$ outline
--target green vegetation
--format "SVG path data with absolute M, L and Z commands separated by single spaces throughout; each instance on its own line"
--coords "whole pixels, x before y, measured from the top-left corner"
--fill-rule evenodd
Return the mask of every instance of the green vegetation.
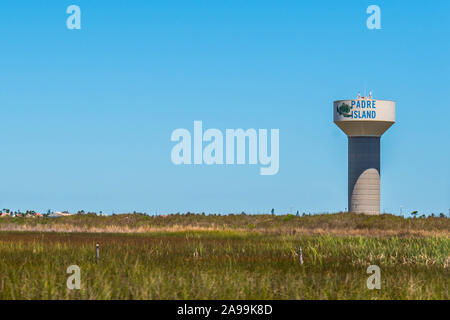
M 91 232 L 44 232 L 0 231 L 0 299 L 446 299 L 450 299 L 450 257 L 449 218 L 408 219 L 387 215 L 376 217 L 345 214 L 298 217 L 293 215 L 283 216 L 260 215 L 254 216 L 244 214 L 231 216 L 187 215 L 156 217 L 135 214 L 106 217 L 83 215 L 54 219 L 0 218 L 0 228 L 55 227 L 72 229 L 83 228 Z M 368 290 L 366 268 L 373 263 L 381 268 L 381 290 Z M 71 265 L 78 265 L 81 269 L 81 290 L 68 290 L 66 269 Z M 100 262 L 95 261 L 95 243 L 100 243 Z M 304 263 L 300 267 L 298 251 L 301 245 Z M 93 232 L 113 229 L 115 233 Z M 141 232 L 124 233 L 132 228 Z

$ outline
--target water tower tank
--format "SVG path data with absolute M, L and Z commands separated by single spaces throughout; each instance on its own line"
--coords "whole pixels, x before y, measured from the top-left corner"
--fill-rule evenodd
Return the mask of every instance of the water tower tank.
M 357 99 L 343 100 L 338 100 L 333 102 L 334 122 L 348 137 L 348 211 L 358 213 L 362 213 L 375 215 L 380 213 L 380 139 L 383 133 L 395 123 L 395 102 L 388 100 L 379 100 L 371 98 L 359 97 Z

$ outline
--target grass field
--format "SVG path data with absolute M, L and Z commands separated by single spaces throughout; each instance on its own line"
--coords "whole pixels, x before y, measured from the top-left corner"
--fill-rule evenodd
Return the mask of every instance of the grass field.
M 369 217 L 346 214 L 303 217 L 287 216 L 278 217 L 241 215 L 220 217 L 195 215 L 151 218 L 138 215 L 107 217 L 86 216 L 52 219 L 0 219 L 0 277 L 0 299 L 450 299 L 450 243 L 448 218 L 406 219 L 389 215 L 376 217 Z M 368 290 L 366 269 L 371 263 L 381 267 L 381 290 Z M 68 290 L 66 268 L 75 264 L 81 268 L 81 290 Z M 95 243 L 100 243 L 100 262 L 95 261 Z M 304 265 L 299 265 L 298 249 L 302 246 Z M 46 228 L 47 232 L 28 231 Z M 72 232 L 61 232 L 63 227 Z M 99 232 L 104 229 L 115 233 Z M 121 224 L 124 219 L 130 223 Z M 134 229 L 134 233 L 125 232 Z

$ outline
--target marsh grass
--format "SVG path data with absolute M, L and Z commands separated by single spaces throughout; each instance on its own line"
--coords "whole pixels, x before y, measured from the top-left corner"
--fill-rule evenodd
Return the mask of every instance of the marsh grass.
M 448 237 L 411 237 L 317 236 L 297 234 L 267 234 L 231 231 L 198 231 L 158 232 L 133 234 L 0 232 L 0 299 L 450 299 L 449 247 L 450 241 Z M 382 290 L 368 290 L 366 286 L 366 268 L 372 264 L 376 264 L 381 267 Z M 66 268 L 73 263 L 81 267 L 81 290 L 68 290 L 66 286 Z M 304 266 L 300 267 L 298 261 L 298 249 L 300 245 L 303 251 Z M 95 261 L 95 243 L 100 243 L 100 262 Z

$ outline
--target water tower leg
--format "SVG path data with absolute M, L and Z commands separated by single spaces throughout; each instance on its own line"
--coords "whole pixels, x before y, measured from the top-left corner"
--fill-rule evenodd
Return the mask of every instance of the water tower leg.
M 348 137 L 348 207 L 350 212 L 361 213 L 376 215 L 380 213 L 380 137 Z

